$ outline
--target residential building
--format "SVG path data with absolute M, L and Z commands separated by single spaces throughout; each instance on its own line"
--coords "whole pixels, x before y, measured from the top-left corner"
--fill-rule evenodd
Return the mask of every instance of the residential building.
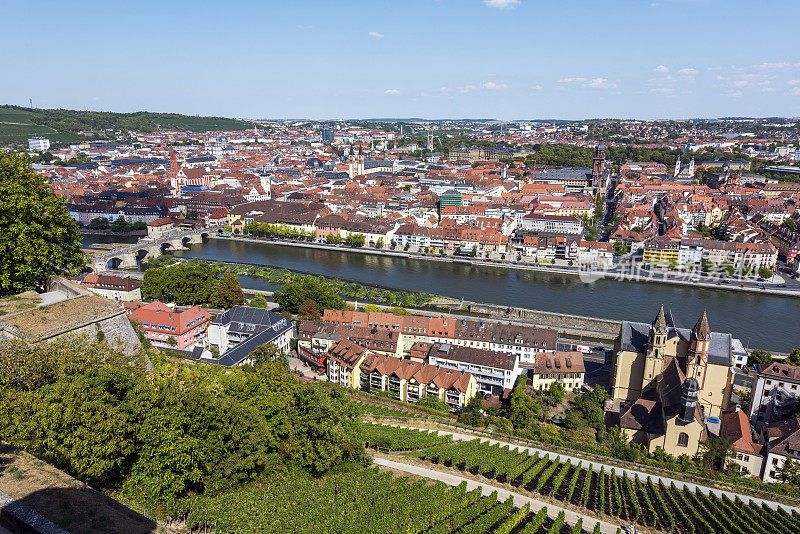
M 765 425 L 785 419 L 793 413 L 800 398 L 800 367 L 778 362 L 772 362 L 765 365 L 756 365 L 754 373 L 748 416 L 753 427 L 758 431 Z
M 92 273 L 88 273 L 78 282 L 83 286 L 88 288 L 94 293 L 111 300 L 118 302 L 129 302 L 142 300 L 140 285 L 138 281 L 133 280 L 130 276 L 126 277 L 107 275 L 99 275 Z
M 764 461 L 763 455 L 765 447 L 753 441 L 751 428 L 746 412 L 737 406 L 722 411 L 721 424 L 721 437 L 729 441 L 731 445 L 731 451 L 727 462 L 737 465 L 742 473 L 760 477 L 762 472 Z
M 29 151 L 36 152 L 42 152 L 47 151 L 50 147 L 50 140 L 42 137 L 34 137 L 28 139 Z
M 152 239 L 158 239 L 170 233 L 175 229 L 175 225 L 172 219 L 168 217 L 158 219 L 154 220 L 148 224 L 148 237 Z
M 368 354 L 360 366 L 360 386 L 363 391 L 375 392 L 380 391 L 387 392 L 395 399 L 407 402 L 416 402 L 422 398 L 429 397 L 436 398 L 446 403 L 454 410 L 463 407 L 477 394 L 478 386 L 475 377 L 469 373 L 440 367 L 411 359 L 400 360 L 392 357 Z
M 573 216 L 553 215 L 546 215 L 532 212 L 522 217 L 517 228 L 521 231 L 526 231 L 536 233 L 543 233 L 582 235 L 584 229 L 582 219 Z
M 762 440 L 766 448 L 766 454 L 763 471 L 762 480 L 769 483 L 782 481 L 781 477 L 786 461 L 790 459 L 794 462 L 800 461 L 800 418 L 797 417 L 766 425 L 762 431 Z
M 291 341 L 294 337 L 295 331 L 294 323 L 271 310 L 237 305 L 224 312 L 217 315 L 210 323 L 208 327 L 208 341 L 210 347 L 216 347 L 219 351 L 220 355 L 216 362 L 222 365 L 231 366 L 241 365 L 250 362 L 249 356 L 259 345 L 272 344 L 283 354 L 288 354 L 291 349 Z
M 585 369 L 582 352 L 577 351 L 563 352 L 558 351 L 554 352 L 543 352 L 535 354 L 535 362 L 530 372 L 531 380 L 531 386 L 534 390 L 547 391 L 553 383 L 558 383 L 568 391 L 577 391 L 581 389 L 584 383 Z
M 430 364 L 470 373 L 475 377 L 479 390 L 483 393 L 502 395 L 505 389 L 512 389 L 518 376 L 525 371 L 519 366 L 518 358 L 513 354 L 497 352 L 475 348 L 455 345 L 450 343 L 434 343 L 428 353 L 428 360 Z
M 154 301 L 147 304 L 139 302 L 125 303 L 126 314 L 140 323 L 146 337 L 153 345 L 164 348 L 174 348 L 180 350 L 191 350 L 196 346 L 207 346 L 207 330 L 211 317 L 211 313 L 196 305 L 180 312 L 176 311 L 159 301 Z

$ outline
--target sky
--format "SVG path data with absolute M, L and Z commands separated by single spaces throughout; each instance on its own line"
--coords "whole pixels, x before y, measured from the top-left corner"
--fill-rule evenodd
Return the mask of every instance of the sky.
M 503 120 L 608 118 L 651 119 L 738 116 L 800 116 L 800 0 L 413 0 L 367 1 L 325 0 L 194 2 L 178 0 L 111 2 L 41 0 L 34 2 L 9 2 L 5 7 L 0 46 L 0 103 L 42 107 L 127 112 L 140 110 L 249 118 L 494 118 Z

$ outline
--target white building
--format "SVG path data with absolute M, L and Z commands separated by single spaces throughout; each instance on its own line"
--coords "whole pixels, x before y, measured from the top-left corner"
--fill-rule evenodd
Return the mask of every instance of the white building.
M 454 369 L 471 374 L 475 377 L 480 392 L 501 395 L 505 389 L 512 389 L 518 377 L 524 371 L 519 365 L 519 359 L 515 354 L 497 352 L 455 345 L 450 343 L 435 343 L 428 353 L 428 364 Z
M 208 328 L 208 337 L 210 346 L 219 348 L 220 356 L 215 363 L 228 366 L 241 365 L 249 362 L 248 358 L 250 353 L 260 345 L 273 344 L 284 354 L 288 354 L 291 349 L 291 340 L 295 334 L 294 324 L 276 313 L 266 309 L 243 306 L 233 306 L 232 308 L 218 315 L 213 319 Z
M 577 391 L 584 385 L 585 369 L 582 352 L 577 351 L 568 352 L 542 352 L 536 354 L 532 372 L 532 381 L 531 385 L 534 390 L 547 391 L 553 383 L 559 383 L 568 391 Z
M 49 140 L 45 138 L 41 137 L 28 138 L 29 150 L 37 152 L 43 152 L 49 149 L 51 145 Z
M 547 215 L 541 215 L 533 212 L 521 218 L 519 222 L 518 229 L 524 231 L 553 233 L 558 234 L 573 234 L 578 235 L 583 233 L 584 229 L 583 224 L 580 218 L 571 216 Z
M 752 425 L 758 430 L 763 426 L 790 415 L 793 411 L 800 393 L 800 367 L 775 362 L 762 366 L 756 366 L 755 377 L 751 390 L 752 390 L 748 416 Z
M 794 462 L 800 462 L 800 418 L 791 418 L 763 427 L 762 438 L 767 450 L 762 478 L 766 482 L 781 482 L 781 472 L 787 460 L 790 459 Z

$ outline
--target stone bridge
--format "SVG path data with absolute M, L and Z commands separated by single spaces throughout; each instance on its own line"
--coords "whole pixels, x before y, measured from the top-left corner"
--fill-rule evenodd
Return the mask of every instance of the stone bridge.
M 187 245 L 202 243 L 203 238 L 216 234 L 222 227 L 218 225 L 197 230 L 190 230 L 186 231 L 176 230 L 154 240 L 141 240 L 138 244 L 116 249 L 92 258 L 89 265 L 92 271 L 96 272 L 121 268 L 134 268 L 142 261 L 149 257 L 157 257 L 169 250 L 187 250 Z

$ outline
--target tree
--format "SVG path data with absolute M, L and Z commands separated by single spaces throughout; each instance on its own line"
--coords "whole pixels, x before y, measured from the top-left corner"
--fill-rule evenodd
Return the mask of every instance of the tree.
M 772 357 L 770 353 L 761 349 L 754 349 L 748 357 L 747 365 L 750 366 L 756 364 L 766 365 L 772 362 Z
M 375 248 L 379 249 L 383 249 L 384 247 L 384 242 L 383 238 L 379 238 L 376 242 L 375 244 Z
M 627 242 L 621 241 L 615 241 L 613 245 L 613 252 L 615 256 L 622 256 L 628 252 L 628 246 Z
M 281 352 L 275 344 L 271 343 L 267 343 L 257 347 L 248 355 L 252 360 L 256 364 L 272 361 L 277 359 L 281 356 Z
M 147 229 L 147 225 L 143 222 L 141 221 L 137 221 L 131 226 L 131 230 L 136 231 L 146 230 Z
M 760 267 L 758 270 L 758 276 L 762 278 L 768 279 L 772 277 L 773 273 L 772 270 L 766 267 Z
M 470 426 L 481 426 L 484 421 L 484 415 L 482 412 L 482 400 L 479 392 L 469 400 L 466 407 L 464 407 L 458 416 L 458 421 Z
M 711 470 L 722 471 L 725 469 L 726 463 L 731 451 L 731 443 L 726 439 L 721 437 L 709 436 L 707 440 L 701 443 L 702 455 L 702 462 L 704 467 Z
M 196 261 L 191 261 L 168 267 L 147 269 L 142 280 L 141 288 L 144 299 L 155 299 L 167 302 L 174 302 L 180 305 L 206 304 L 210 302 L 218 284 L 217 270 L 206 262 Z
M 562 403 L 564 398 L 565 392 L 563 385 L 557 382 L 553 382 L 550 386 L 548 390 L 548 400 L 553 406 L 557 406 Z
M 130 231 L 131 228 L 127 221 L 121 215 L 111 224 L 111 230 L 115 232 L 125 232 Z
M 777 478 L 784 483 L 793 484 L 800 484 L 800 462 L 787 457 L 783 465 L 777 473 Z
M 170 336 L 166 339 L 166 343 L 171 346 L 173 347 L 177 346 L 177 341 L 175 337 L 174 336 Z
M 786 218 L 781 225 L 782 226 L 788 229 L 793 232 L 797 232 L 798 230 L 797 222 L 790 218 Z
M 353 247 L 363 247 L 366 241 L 366 235 L 359 233 L 353 234 L 351 233 L 346 237 L 344 241 L 346 245 Z
M 329 234 L 326 239 L 327 244 L 340 244 L 344 241 L 343 240 L 338 234 Z
M 110 223 L 106 217 L 97 217 L 93 218 L 87 226 L 89 229 L 100 230 L 106 230 L 110 228 Z
M 303 318 L 315 321 L 319 320 L 322 317 L 317 304 L 313 299 L 307 299 L 299 309 L 298 314 Z
M 308 276 L 302 278 L 298 281 L 293 281 L 286 284 L 272 296 L 276 302 L 286 311 L 296 314 L 304 303 L 309 299 L 315 301 L 319 310 L 332 309 L 344 309 L 344 302 L 342 298 L 338 296 L 332 284 L 322 279 Z
M 241 286 L 236 276 L 231 271 L 226 271 L 218 282 L 212 297 L 212 306 L 224 309 L 230 308 L 233 306 L 243 304 L 245 300 Z
M 43 178 L 32 170 L 24 156 L 11 153 L 0 152 L 0 295 L 18 293 L 35 288 L 44 288 L 53 274 L 69 276 L 78 272 L 85 264 L 76 223 L 69 216 L 61 199 L 57 198 Z
M 791 351 L 789 356 L 786 361 L 789 365 L 800 366 L 800 348 L 796 348 Z
M 265 297 L 259 294 L 257 295 L 249 301 L 248 306 L 252 307 L 263 308 L 269 308 L 269 303 Z

